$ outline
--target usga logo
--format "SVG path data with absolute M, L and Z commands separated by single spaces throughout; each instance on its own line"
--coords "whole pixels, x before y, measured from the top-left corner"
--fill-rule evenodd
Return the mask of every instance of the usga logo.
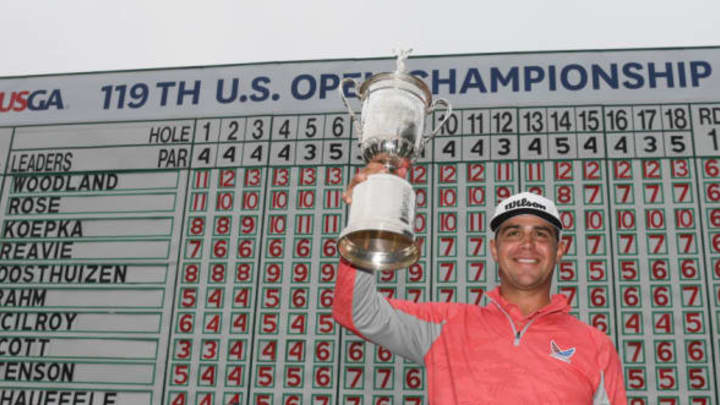
M 60 89 L 52 90 L 39 90 L 31 91 L 27 90 L 7 92 L 4 91 L 0 92 L 0 113 L 12 111 L 19 112 L 28 109 L 32 111 L 43 111 L 52 108 L 60 110 L 64 109 L 63 102 Z

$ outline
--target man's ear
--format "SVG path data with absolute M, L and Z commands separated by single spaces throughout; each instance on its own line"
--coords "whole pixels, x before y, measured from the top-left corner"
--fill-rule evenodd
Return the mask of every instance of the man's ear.
M 565 241 L 564 242 L 561 238 L 558 242 L 557 247 L 556 257 L 556 261 L 559 262 L 566 252 L 567 248 Z
M 494 238 L 490 240 L 490 246 L 491 254 L 493 259 L 496 263 L 498 262 L 497 257 L 497 252 L 496 241 Z

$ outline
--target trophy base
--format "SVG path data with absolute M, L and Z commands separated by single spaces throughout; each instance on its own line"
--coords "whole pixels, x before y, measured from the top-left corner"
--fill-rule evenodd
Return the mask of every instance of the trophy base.
M 347 234 L 341 237 L 338 243 L 339 252 L 341 256 L 357 267 L 369 270 L 377 271 L 396 270 L 408 267 L 416 262 L 420 255 L 420 250 L 411 236 L 390 231 L 380 230 L 358 230 Z

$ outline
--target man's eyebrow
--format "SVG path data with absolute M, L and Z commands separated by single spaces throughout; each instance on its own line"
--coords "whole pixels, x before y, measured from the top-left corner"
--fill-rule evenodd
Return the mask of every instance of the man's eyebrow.
M 518 229 L 521 227 L 518 225 L 508 225 L 504 227 L 502 227 L 499 231 L 499 232 L 503 232 L 509 229 Z
M 551 233 L 553 232 L 553 228 L 551 226 L 547 225 L 535 225 L 531 228 L 534 230 L 543 230 L 547 232 Z M 515 229 L 513 230 L 519 229 L 522 227 L 521 226 L 517 224 L 512 224 L 514 225 L 509 225 L 502 227 L 498 230 L 498 233 L 503 233 L 508 230 Z

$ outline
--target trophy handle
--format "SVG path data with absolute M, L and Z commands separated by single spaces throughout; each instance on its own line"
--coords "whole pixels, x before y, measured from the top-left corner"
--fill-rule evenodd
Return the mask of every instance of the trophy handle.
M 429 136 L 424 136 L 422 140 L 418 154 L 424 150 L 425 146 L 441 129 L 444 124 L 445 124 L 452 114 L 452 106 L 446 99 L 442 98 L 436 98 L 433 102 L 429 108 L 430 112 L 434 111 L 438 105 L 444 106 L 445 110 L 445 117 L 433 131 Z
M 344 78 L 340 83 L 338 90 L 341 98 L 344 104 L 347 109 L 352 121 L 357 126 L 358 134 L 361 127 L 351 106 L 344 93 L 344 88 L 346 83 L 351 82 L 354 84 L 356 89 L 358 89 L 358 95 L 357 93 L 358 98 L 362 98 L 362 94 L 359 92 L 360 86 L 356 80 L 352 78 Z

